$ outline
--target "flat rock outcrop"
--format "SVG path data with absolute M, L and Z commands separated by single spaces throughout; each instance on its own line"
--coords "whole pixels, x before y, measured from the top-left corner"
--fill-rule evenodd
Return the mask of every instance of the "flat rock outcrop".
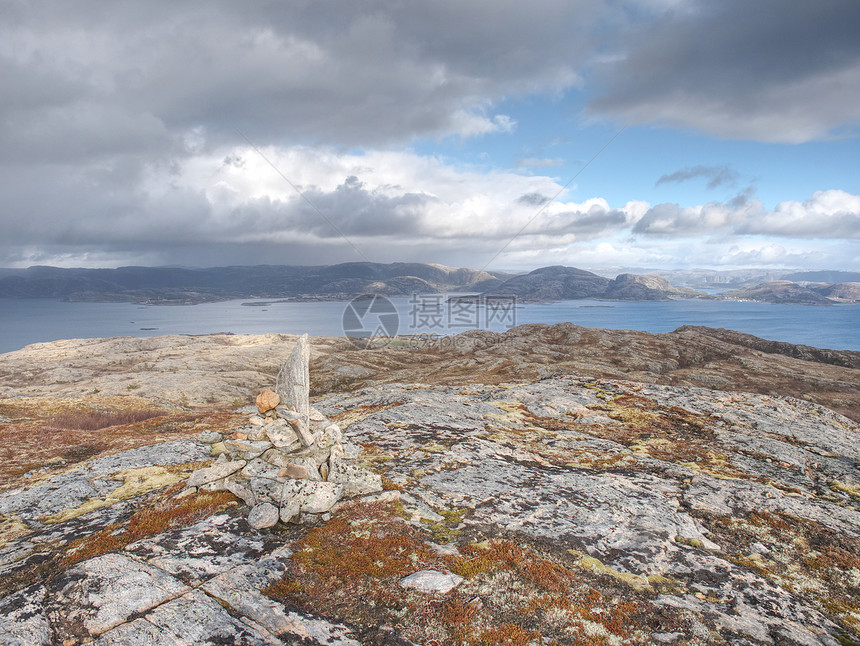
M 468 334 L 447 351 L 354 351 L 334 365 L 305 339 L 277 339 L 280 355 L 296 346 L 285 365 L 261 353 L 260 382 L 244 397 L 240 414 L 211 415 L 166 438 L 154 422 L 150 443 L 33 466 L 0 494 L 0 644 L 73 644 L 535 644 L 572 643 L 789 646 L 860 644 L 860 425 L 826 406 L 787 395 L 724 389 L 740 377 L 728 372 L 720 390 L 691 385 L 578 374 L 562 348 L 596 344 L 595 353 L 575 360 L 612 367 L 615 335 L 564 326 L 525 326 L 506 335 Z M 858 389 L 854 354 L 782 347 L 756 348 L 757 341 L 725 331 L 684 329 L 655 341 L 655 335 L 626 336 L 628 350 L 662 364 L 677 383 L 685 371 L 716 375 L 718 362 L 739 360 L 751 381 L 770 370 L 774 392 L 793 368 L 851 393 Z M 330 378 L 332 365 L 366 369 L 363 384 L 310 397 L 312 383 Z M 18 429 L 23 409 L 3 400 L 4 429 Z M 48 439 L 55 430 L 33 424 L 31 433 Z
M 0 568 L 5 588 L 0 604 L 0 628 L 9 643 L 156 643 L 321 644 L 468 643 L 451 611 L 466 613 L 478 637 L 519 630 L 534 643 L 576 643 L 575 635 L 601 635 L 614 644 L 846 644 L 858 639 L 860 584 L 860 426 L 822 406 L 790 398 L 567 376 L 516 384 L 455 386 L 389 384 L 326 397 L 309 406 L 309 417 L 342 427 L 341 446 L 352 446 L 357 471 L 370 467 L 389 489 L 378 494 L 357 487 L 351 503 L 322 501 L 313 528 L 284 523 L 283 502 L 258 502 L 273 489 L 253 478 L 268 472 L 278 491 L 325 483 L 318 465 L 314 479 L 273 475 L 299 463 L 278 467 L 254 456 L 259 440 L 235 440 L 231 456 L 211 462 L 212 444 L 191 440 L 167 442 L 83 462 L 76 469 L 0 495 L 0 513 L 29 529 L 0 549 Z M 221 508 L 189 523 L 137 535 L 137 539 L 102 549 L 94 538 L 127 533 L 148 507 L 189 505 L 205 496 L 224 496 Z M 122 481 L 110 476 L 156 465 L 195 465 L 177 485 L 100 505 Z M 277 411 L 266 418 L 257 412 L 234 433 L 261 432 L 282 420 Z M 253 501 L 220 489 L 242 471 Z M 368 603 L 369 585 L 384 586 L 386 604 Z M 338 572 L 336 587 L 326 587 L 326 572 Z M 358 556 L 365 550 L 376 556 L 364 566 Z M 333 567 L 370 568 L 361 575 Z M 341 542 L 347 561 L 337 561 Z
M 576 374 L 590 378 L 616 378 L 668 385 L 796 396 L 813 401 L 860 421 L 860 352 L 827 350 L 770 341 L 731 331 L 687 325 L 665 335 L 623 330 L 601 330 L 564 323 L 554 325 L 524 324 L 501 334 L 479 330 L 437 340 L 411 339 L 390 346 L 359 351 L 344 338 L 313 337 L 309 342 L 314 394 L 353 389 L 381 382 L 418 382 L 438 385 L 527 381 L 558 374 Z M 275 381 L 285 352 L 299 339 L 294 335 L 219 335 L 69 340 L 32 345 L 18 351 L 0 355 L 0 397 L 43 396 L 51 397 L 126 396 L 130 393 L 185 410 L 244 404 Z

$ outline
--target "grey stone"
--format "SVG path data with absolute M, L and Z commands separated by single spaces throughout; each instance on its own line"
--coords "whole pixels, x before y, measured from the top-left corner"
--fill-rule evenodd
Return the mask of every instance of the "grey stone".
M 271 442 L 267 441 L 262 441 L 240 440 L 231 439 L 224 441 L 225 447 L 231 452 L 240 454 L 244 459 L 250 460 L 258 457 L 273 446 Z
M 314 443 L 316 438 L 311 431 L 305 417 L 293 420 L 287 419 L 288 422 L 300 441 L 305 446 L 310 446 Z
M 187 482 L 187 486 L 192 487 L 196 487 L 225 478 L 246 466 L 247 462 L 244 460 L 236 460 L 213 465 L 209 467 L 197 470 L 190 476 Z
M 263 502 L 257 505 L 252 508 L 248 516 L 248 521 L 251 526 L 256 529 L 262 529 L 274 526 L 279 521 L 279 508 L 272 504 Z
M 265 427 L 261 426 L 248 426 L 245 431 L 248 436 L 248 439 L 252 441 L 267 441 L 271 439 L 268 436 L 265 431 Z
M 273 646 L 281 642 L 265 635 L 254 627 L 233 617 L 217 603 L 202 592 L 195 590 L 161 605 L 145 615 L 143 619 L 118 627 L 112 634 L 104 636 L 102 644 L 150 643 L 151 634 L 158 644 L 196 645 L 201 644 L 229 643 L 238 646 Z
M 217 514 L 188 527 L 171 531 L 134 542 L 125 548 L 125 553 L 161 570 L 190 585 L 194 585 L 244 564 L 265 557 L 275 544 L 271 540 L 252 531 L 246 519 L 225 514 Z
M 293 448 L 298 448 L 299 442 L 299 437 L 289 423 L 283 419 L 276 419 L 262 428 L 264 432 L 275 447 L 282 449 L 290 450 Z
M 225 489 L 238 497 L 247 505 L 252 507 L 258 503 L 250 487 L 249 481 L 241 476 L 232 476 L 225 479 Z
M 280 507 L 282 503 L 282 496 L 284 483 L 290 479 L 285 477 L 269 478 L 264 478 L 260 477 L 250 479 L 250 487 L 258 504 L 264 502 L 269 502 Z
M 297 522 L 301 511 L 301 499 L 298 497 L 294 497 L 280 502 L 279 512 L 280 520 L 285 523 Z
M 362 495 L 382 491 L 382 481 L 380 475 L 347 462 L 342 458 L 332 455 L 329 461 L 329 471 L 327 480 L 342 485 L 345 495 Z
M 242 470 L 241 474 L 247 478 L 269 478 L 274 479 L 278 477 L 279 465 L 275 465 L 260 458 L 249 461 L 247 465 Z
M 41 586 L 33 586 L 0 600 L 0 643 L 10 646 L 51 646 L 50 628 L 42 607 L 45 597 L 45 589 Z
M 407 576 L 400 580 L 400 585 L 405 588 L 412 588 L 427 593 L 438 593 L 445 594 L 460 584 L 463 580 L 463 578 L 453 573 L 434 570 L 422 570 Z
M 281 508 L 292 509 L 297 502 L 300 512 L 316 514 L 326 512 L 337 502 L 343 492 L 342 485 L 329 482 L 288 479 L 283 485 L 281 501 Z
M 261 585 L 255 568 L 247 565 L 236 568 L 205 583 L 202 588 L 205 592 L 229 605 L 234 610 L 251 619 L 271 633 L 280 637 L 288 637 L 311 640 L 312 634 L 304 620 L 294 613 L 288 614 L 282 605 L 274 602 L 259 592 Z
M 211 445 L 222 441 L 223 437 L 220 433 L 215 432 L 211 430 L 204 430 L 197 436 L 197 440 L 202 443 Z
M 222 478 L 203 485 L 197 488 L 191 487 L 190 486 L 189 490 L 196 490 L 212 492 L 223 491 L 227 490 L 226 487 L 226 480 Z
M 107 554 L 84 562 L 72 568 L 52 581 L 45 603 L 48 620 L 60 633 L 79 634 L 82 629 L 92 636 L 96 636 L 127 621 L 131 616 L 146 612 L 187 591 L 188 587 L 161 569 L 118 554 Z
M 260 459 L 266 462 L 269 466 L 268 468 L 276 467 L 281 468 L 289 464 L 290 454 L 275 448 L 272 448 L 265 452 L 260 457 Z
M 303 334 L 298 340 L 290 356 L 281 369 L 277 378 L 276 391 L 281 398 L 281 403 L 284 408 L 294 410 L 307 420 L 309 413 L 309 372 L 310 350 L 307 334 Z
M 91 460 L 71 470 L 52 477 L 47 480 L 27 489 L 17 489 L 0 495 L 0 514 L 17 515 L 27 522 L 34 522 L 43 516 L 56 514 L 65 510 L 77 508 L 90 498 L 106 496 L 119 487 L 123 482 L 105 476 L 121 471 L 155 465 L 172 465 L 204 461 L 209 458 L 207 447 L 192 439 L 171 441 L 127 450 L 116 454 Z
M 386 476 L 409 487 L 402 500 L 416 519 L 442 509 L 467 509 L 467 523 L 550 539 L 586 553 L 646 590 L 650 587 L 647 575 L 656 574 L 689 582 L 690 595 L 657 595 L 656 606 L 682 609 L 697 621 L 706 621 L 709 631 L 735 635 L 742 641 L 769 643 L 778 636 L 793 644 L 829 643 L 834 624 L 805 601 L 756 572 L 733 564 L 695 516 L 699 512 L 732 518 L 762 509 L 817 521 L 831 531 L 856 537 L 860 511 L 847 500 L 839 505 L 826 485 L 834 479 L 848 483 L 856 464 L 847 450 L 848 436 L 858 437 L 859 425 L 805 402 L 781 400 L 764 396 L 616 382 L 598 384 L 601 391 L 654 399 L 662 406 L 723 415 L 728 424 L 701 433 L 729 463 L 749 471 L 750 479 L 717 478 L 678 461 L 658 460 L 592 434 L 583 407 L 603 405 L 594 387 L 574 378 L 555 378 L 518 386 L 453 388 L 388 385 L 331 397 L 318 405 L 324 410 L 385 407 L 346 427 L 343 446 L 355 441 L 376 445 L 385 455 Z M 624 423 L 608 418 L 599 422 L 601 429 Z M 827 477 L 810 477 L 805 471 L 827 469 Z M 550 418 L 546 428 L 536 428 L 541 422 L 528 414 Z M 692 590 L 705 594 L 704 601 L 692 596 Z M 758 458 L 754 452 L 767 454 L 771 462 Z

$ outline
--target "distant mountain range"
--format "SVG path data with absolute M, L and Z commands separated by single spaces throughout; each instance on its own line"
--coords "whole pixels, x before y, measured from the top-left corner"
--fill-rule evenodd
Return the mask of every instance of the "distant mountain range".
M 786 280 L 769 282 L 720 294 L 723 298 L 731 300 L 757 301 L 790 304 L 827 305 L 838 303 L 860 303 L 860 282 L 832 283 L 805 283 L 801 284 Z
M 199 269 L 159 267 L 122 267 L 115 269 L 65 269 L 41 266 L 18 270 L 4 270 L 0 275 L 0 298 L 56 298 L 73 301 L 115 302 L 127 301 L 143 303 L 182 304 L 245 298 L 276 298 L 306 300 L 335 300 L 348 299 L 368 292 L 391 296 L 458 291 L 486 291 L 502 283 L 510 274 L 447 267 L 435 264 L 405 263 L 382 264 L 365 262 L 358 262 L 326 266 L 297 266 L 271 265 L 219 267 Z
M 68 269 L 42 266 L 0 270 L 0 298 L 53 298 L 71 301 L 128 302 L 155 304 L 187 304 L 245 298 L 299 300 L 347 300 L 368 293 L 396 296 L 437 293 L 512 296 L 523 302 L 546 302 L 563 300 L 594 299 L 625 301 L 648 301 L 687 298 L 747 300 L 783 303 L 821 304 L 860 302 L 860 282 L 807 282 L 820 275 L 854 278 L 851 272 L 812 272 L 795 275 L 804 281 L 772 280 L 715 295 L 672 285 L 665 276 L 622 273 L 611 279 L 585 270 L 562 266 L 544 267 L 521 275 L 450 267 L 436 264 L 356 262 L 325 266 L 296 266 L 272 265 L 217 267 L 204 269 L 169 267 L 122 267 L 114 269 Z M 736 282 L 730 281 L 723 286 L 737 286 Z

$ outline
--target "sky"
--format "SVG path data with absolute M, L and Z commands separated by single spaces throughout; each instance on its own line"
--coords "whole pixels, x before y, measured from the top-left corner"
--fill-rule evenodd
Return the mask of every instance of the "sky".
M 860 3 L 855 0 L 433 0 L 174 1 L 162 3 L 42 0 L 0 0 L 0 267 L 166 265 L 201 266 L 409 261 L 515 272 L 556 264 L 592 269 L 860 269 Z

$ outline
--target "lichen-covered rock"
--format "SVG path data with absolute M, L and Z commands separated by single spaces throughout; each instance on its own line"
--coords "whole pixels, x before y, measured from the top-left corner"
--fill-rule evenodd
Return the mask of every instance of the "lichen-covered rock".
M 310 382 L 309 375 L 310 347 L 307 334 L 303 334 L 297 341 L 292 353 L 281 369 L 278 375 L 276 388 L 284 408 L 294 410 L 306 419 L 309 413 L 309 394 Z
M 184 440 L 71 465 L 49 477 L 36 473 L 0 497 L 0 528 L 9 529 L 8 544 L 0 546 L 0 584 L 13 593 L 0 601 L 0 643 L 176 644 L 205 643 L 278 644 L 434 643 L 453 639 L 433 613 L 456 611 L 481 622 L 528 615 L 533 643 L 593 638 L 622 646 L 663 643 L 829 646 L 858 641 L 860 514 L 858 425 L 821 406 L 789 398 L 619 381 L 552 377 L 526 383 L 464 386 L 372 385 L 319 400 L 303 415 L 295 411 L 251 417 L 229 442 L 269 442 L 272 446 L 223 478 L 219 470 L 245 459 L 243 445 Z M 336 592 L 322 584 L 307 596 L 349 615 L 364 600 L 357 591 L 385 590 L 385 604 L 371 593 L 356 624 L 380 626 L 360 633 L 290 609 L 260 592 L 289 571 L 284 588 L 315 558 L 302 585 L 313 586 L 314 568 L 365 548 L 375 555 L 368 569 L 393 567 L 401 587 L 366 574 L 342 581 Z M 183 528 L 163 527 L 126 545 L 113 543 L 184 504 L 181 520 L 207 497 L 222 501 L 210 517 Z M 309 443 L 275 444 L 265 428 L 292 428 L 287 419 L 306 420 Z M 170 478 L 183 477 L 212 450 L 221 456 L 188 483 L 198 483 L 171 499 Z M 408 608 L 420 607 L 435 628 L 416 639 Z M 112 550 L 67 567 L 68 559 L 83 558 L 82 545 Z M 273 521 L 319 527 L 265 531 Z M 222 487 L 236 494 L 246 505 L 204 491 Z M 562 632 L 573 616 L 584 633 Z M 502 639 L 477 627 L 474 639 Z M 384 474 L 386 485 L 404 490 L 378 493 Z M 355 551 L 334 554 L 346 540 Z M 525 604 L 517 610 L 509 603 L 519 595 Z
M 125 622 L 132 616 L 149 610 L 188 591 L 188 587 L 159 568 L 142 563 L 123 555 L 107 554 L 90 560 L 72 568 L 51 582 L 45 604 L 47 616 L 55 631 L 67 636 L 97 636 Z M 69 612 L 69 608 L 75 608 L 77 612 Z
M 299 512 L 317 514 L 329 511 L 338 500 L 343 492 L 343 488 L 340 484 L 329 482 L 305 480 L 287 479 L 282 488 L 281 506 L 292 510 L 297 503 Z
M 344 458 L 332 455 L 329 461 L 329 471 L 327 477 L 327 481 L 343 485 L 344 495 L 362 495 L 382 491 L 382 480 L 380 475 L 347 462 Z
M 848 579 L 822 573 L 821 548 L 835 556 L 848 544 L 860 549 L 860 501 L 831 482 L 848 482 L 860 464 L 856 451 L 860 428 L 848 419 L 805 402 L 764 396 L 618 382 L 555 378 L 518 386 L 422 387 L 389 385 L 331 397 L 317 404 L 321 411 L 344 410 L 366 411 L 345 429 L 350 439 L 374 448 L 375 464 L 396 484 L 409 490 L 403 499 L 407 512 L 428 503 L 438 523 L 436 511 L 458 509 L 466 526 L 489 527 L 552 542 L 556 549 L 567 548 L 581 570 L 612 578 L 635 591 L 657 593 L 656 606 L 686 612 L 705 628 L 699 640 L 711 634 L 731 635 L 745 643 L 835 644 L 836 620 L 851 626 L 851 615 L 833 611 L 828 589 L 834 586 L 840 599 L 858 598 Z M 338 459 L 329 459 L 332 472 L 339 471 Z M 811 549 L 813 542 L 832 546 Z
M 272 448 L 273 444 L 268 441 L 263 441 L 243 440 L 232 439 L 225 440 L 224 444 L 228 451 L 239 455 L 246 460 L 250 460 L 260 456 L 266 451 Z
M 222 434 L 209 430 L 204 430 L 197 436 L 197 440 L 202 443 L 212 445 L 221 442 L 223 438 Z
M 254 506 L 250 511 L 248 517 L 248 521 L 251 526 L 256 529 L 262 529 L 274 526 L 279 520 L 279 509 L 275 505 L 265 502 Z
M 225 478 L 246 466 L 247 462 L 244 460 L 236 460 L 218 463 L 206 468 L 195 471 L 187 481 L 187 486 L 192 487 L 196 487 Z
M 280 418 L 272 421 L 262 429 L 265 434 L 275 447 L 289 451 L 300 447 L 299 437 L 286 420 Z

